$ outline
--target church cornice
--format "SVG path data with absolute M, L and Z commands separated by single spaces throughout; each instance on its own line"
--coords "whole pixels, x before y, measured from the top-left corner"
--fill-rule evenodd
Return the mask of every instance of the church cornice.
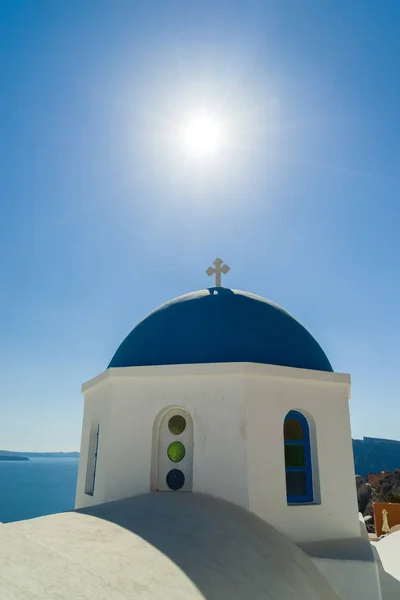
M 82 389 L 83 393 L 96 386 L 109 380 L 132 378 L 178 377 L 223 376 L 273 377 L 288 380 L 288 379 L 319 383 L 332 383 L 350 386 L 350 375 L 342 373 L 311 370 L 254 363 L 215 363 L 155 366 L 135 367 L 109 368 L 83 384 Z

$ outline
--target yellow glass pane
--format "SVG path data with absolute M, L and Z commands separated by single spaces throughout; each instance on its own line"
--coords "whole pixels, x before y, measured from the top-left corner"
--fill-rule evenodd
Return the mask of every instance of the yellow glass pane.
M 169 419 L 168 423 L 168 427 L 170 432 L 175 435 L 179 435 L 185 430 L 186 426 L 186 421 L 184 417 L 180 415 L 175 415 Z
M 294 418 L 289 418 L 284 424 L 284 439 L 288 441 L 302 441 L 304 437 L 303 427 L 299 420 Z

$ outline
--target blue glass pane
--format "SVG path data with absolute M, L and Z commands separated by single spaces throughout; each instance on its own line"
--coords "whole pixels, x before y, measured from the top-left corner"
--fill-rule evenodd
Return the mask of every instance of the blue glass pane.
M 176 491 L 182 488 L 185 482 L 185 477 L 183 473 L 183 472 L 178 469 L 173 469 L 167 474 L 166 481 L 168 487 L 172 490 Z
M 306 473 L 304 472 L 291 471 L 286 473 L 286 478 L 287 496 L 307 496 L 307 484 Z

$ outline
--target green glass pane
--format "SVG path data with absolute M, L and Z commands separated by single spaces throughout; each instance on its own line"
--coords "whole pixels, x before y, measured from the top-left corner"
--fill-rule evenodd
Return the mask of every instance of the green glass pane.
M 185 447 L 181 442 L 176 441 L 176 442 L 171 443 L 168 447 L 167 453 L 170 460 L 174 462 L 180 462 L 184 457 L 186 452 Z
M 186 421 L 184 417 L 180 415 L 175 415 L 169 419 L 168 423 L 168 427 L 170 432 L 175 435 L 179 435 L 180 434 L 185 430 L 186 426 Z
M 299 441 L 303 440 L 303 429 L 301 424 L 299 420 L 294 418 L 289 418 L 284 424 L 284 439 L 290 441 Z
M 303 445 L 285 445 L 285 463 L 286 467 L 301 467 L 305 466 L 304 447 Z

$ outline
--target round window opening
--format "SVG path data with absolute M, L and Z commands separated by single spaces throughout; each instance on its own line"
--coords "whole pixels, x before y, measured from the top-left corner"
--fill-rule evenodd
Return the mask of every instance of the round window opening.
M 185 430 L 186 426 L 186 422 L 185 418 L 181 415 L 174 415 L 169 419 L 168 424 L 169 431 L 174 435 L 179 435 Z
M 185 482 L 185 477 L 183 473 L 183 472 L 178 469 L 173 469 L 167 474 L 166 481 L 166 482 L 169 488 L 174 491 L 177 491 L 183 487 Z
M 186 451 L 185 447 L 181 442 L 177 441 L 171 443 L 168 447 L 167 453 L 170 460 L 174 462 L 180 462 L 184 457 L 186 453 Z

